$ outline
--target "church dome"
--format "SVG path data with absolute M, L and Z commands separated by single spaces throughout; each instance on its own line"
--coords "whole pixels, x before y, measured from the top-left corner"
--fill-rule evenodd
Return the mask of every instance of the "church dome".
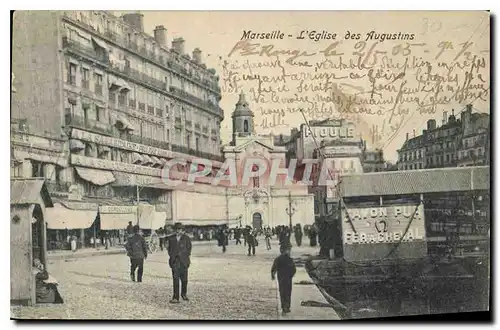
M 239 96 L 239 99 L 237 103 L 236 102 L 236 107 L 232 115 L 232 117 L 246 116 L 254 117 L 254 114 L 250 109 L 244 93 L 242 91 Z

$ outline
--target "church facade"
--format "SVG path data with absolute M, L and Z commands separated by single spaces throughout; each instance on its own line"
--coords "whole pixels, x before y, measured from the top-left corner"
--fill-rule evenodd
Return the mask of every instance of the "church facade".
M 173 219 L 188 225 L 219 225 L 226 224 L 231 227 L 249 225 L 256 229 L 269 226 L 288 225 L 295 225 L 299 223 L 303 226 L 314 223 L 314 195 L 309 193 L 307 184 L 299 182 L 293 180 L 293 175 L 289 175 L 286 166 L 286 151 L 284 147 L 274 145 L 274 137 L 254 134 L 254 114 L 250 109 L 244 94 L 240 94 L 236 107 L 232 115 L 233 130 L 232 141 L 224 147 L 223 152 L 227 164 L 234 162 L 236 171 L 236 184 L 232 184 L 227 180 L 222 180 L 216 185 L 209 185 L 196 183 L 192 186 L 180 188 L 174 191 L 174 203 L 178 203 Z

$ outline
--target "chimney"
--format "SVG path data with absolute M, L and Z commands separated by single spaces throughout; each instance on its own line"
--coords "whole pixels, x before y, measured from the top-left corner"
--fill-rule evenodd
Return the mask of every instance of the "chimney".
M 192 56 L 193 61 L 198 64 L 201 64 L 202 62 L 202 52 L 199 48 L 195 48 L 193 51 Z
M 132 26 L 137 30 L 141 32 L 144 32 L 143 14 L 142 14 L 138 12 L 136 13 L 125 14 L 121 17 L 125 22 Z
M 444 111 L 443 114 L 443 123 L 441 124 L 445 125 L 447 122 L 447 111 Z
M 416 137 L 416 131 L 417 130 L 413 129 L 413 137 Z
M 160 26 L 156 26 L 154 32 L 154 37 L 159 46 L 163 48 L 167 48 L 167 29 L 162 25 L 158 25 Z
M 406 141 L 408 141 L 409 137 L 409 133 L 406 133 Z
M 466 111 L 468 112 L 472 112 L 472 104 L 467 104 L 466 107 Z
M 433 119 L 431 119 L 427 121 L 427 130 L 430 131 L 436 129 L 436 121 Z
M 184 55 L 184 46 L 185 40 L 181 37 L 177 38 L 175 38 L 172 42 L 172 49 L 176 52 L 181 55 Z

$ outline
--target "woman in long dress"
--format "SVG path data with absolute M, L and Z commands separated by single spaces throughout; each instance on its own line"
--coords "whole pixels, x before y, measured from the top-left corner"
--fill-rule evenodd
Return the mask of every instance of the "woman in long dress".
M 57 281 L 51 277 L 45 269 L 44 265 L 41 263 L 39 259 L 35 259 L 33 263 L 36 282 L 36 303 L 63 303 L 63 300 L 57 289 Z

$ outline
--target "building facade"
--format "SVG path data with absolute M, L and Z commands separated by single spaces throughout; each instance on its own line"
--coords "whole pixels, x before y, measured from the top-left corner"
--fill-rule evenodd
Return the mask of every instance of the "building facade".
M 407 133 L 407 139 L 402 148 L 398 150 L 398 170 L 411 170 L 427 168 L 458 167 L 468 166 L 485 165 L 489 165 L 489 115 L 484 113 L 472 113 L 472 105 L 468 104 L 466 108 L 460 115 L 460 119 L 455 118 L 454 109 L 449 117 L 445 111 L 442 125 L 438 127 L 435 119 L 428 120 L 426 129 L 422 131 L 421 135 L 410 138 Z
M 52 195 L 57 196 L 62 208 L 56 213 L 67 215 L 70 219 L 85 218 L 88 222 L 48 224 L 56 229 L 83 229 L 93 222 L 99 210 L 101 229 L 124 229 L 128 220 L 144 218 L 172 221 L 184 216 L 176 212 L 177 198 L 183 198 L 182 191 L 176 196 L 177 189 L 165 183 L 161 174 L 169 159 L 184 159 L 185 163 L 170 170 L 185 180 L 199 158 L 211 161 L 215 172 L 223 160 L 221 153 L 220 123 L 225 115 L 219 105 L 221 94 L 216 73 L 203 64 L 202 51 L 196 48 L 191 55 L 187 54 L 182 37 L 172 40 L 170 48 L 167 44 L 167 29 L 158 25 L 151 36 L 144 32 L 143 15 L 135 13 L 117 17 L 105 11 L 16 11 L 13 21 L 13 54 L 12 59 L 13 85 L 11 134 L 12 158 L 11 175 L 15 177 L 42 177 L 46 179 Z M 139 212 L 137 202 L 146 202 L 154 206 L 153 212 Z M 191 190 L 210 191 L 206 186 L 207 181 L 202 178 Z
M 287 171 L 286 150 L 284 146 L 274 146 L 275 137 L 271 135 L 260 136 L 253 133 L 253 113 L 250 109 L 243 92 L 239 97 L 235 110 L 232 115 L 233 123 L 233 141 L 223 149 L 225 160 L 232 160 L 236 164 L 238 185 L 232 189 L 232 202 L 229 203 L 231 218 L 240 218 L 242 224 L 258 228 L 263 226 L 292 225 L 299 223 L 303 226 L 314 223 L 314 196 L 308 192 L 308 186 L 299 182 L 294 182 Z M 260 164 L 265 164 L 265 169 L 258 178 L 250 178 L 247 183 L 244 177 L 244 169 L 259 170 Z M 272 175 L 272 163 L 279 163 L 280 173 L 276 176 Z M 257 158 L 259 164 L 253 164 Z

